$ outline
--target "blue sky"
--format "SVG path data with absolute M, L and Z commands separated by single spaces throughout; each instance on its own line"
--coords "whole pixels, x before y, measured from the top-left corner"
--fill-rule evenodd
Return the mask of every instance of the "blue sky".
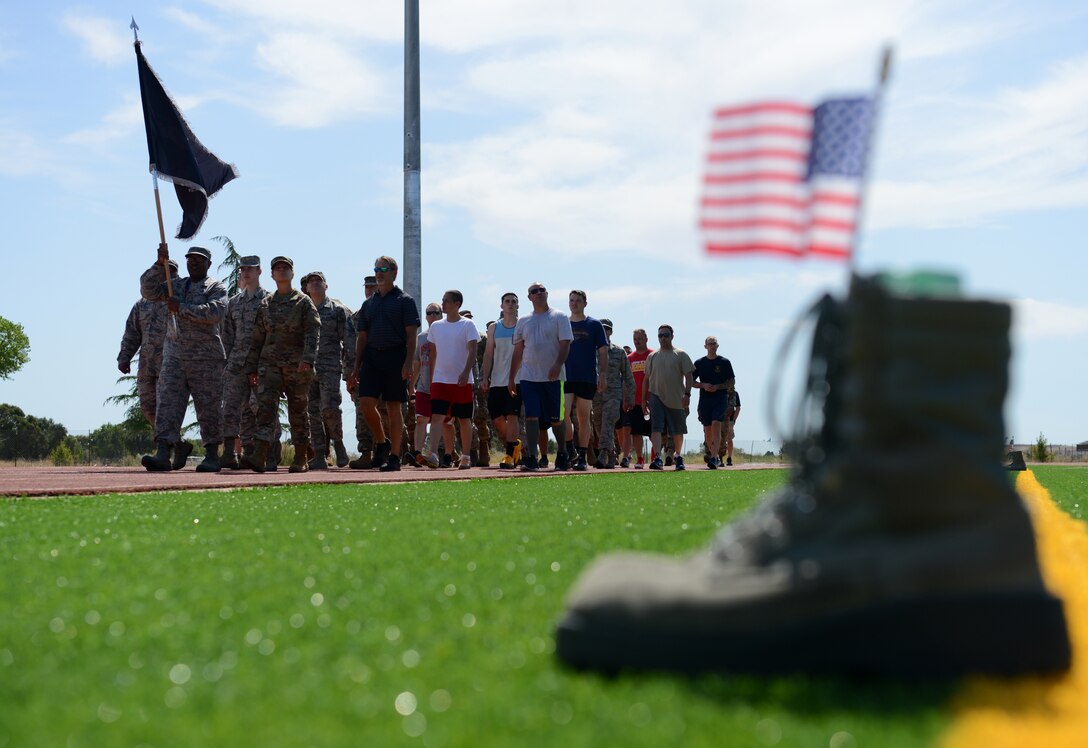
M 704 336 L 715 333 L 735 367 L 746 411 L 738 430 L 740 440 L 771 438 L 764 407 L 778 342 L 794 318 L 822 291 L 844 289 L 847 270 L 842 264 L 763 257 L 720 259 L 703 256 L 694 224 L 711 111 L 715 106 L 768 98 L 816 99 L 872 89 L 881 47 L 893 43 L 897 59 L 884 102 L 857 268 L 861 271 L 936 267 L 960 274 L 969 293 L 1010 300 L 1015 306 L 1013 385 L 1006 411 L 1007 433 L 1024 442 L 1042 432 L 1055 444 L 1088 440 L 1084 378 L 1088 356 L 1088 42 L 1088 6 L 1078 2 L 714 1 L 426 0 L 422 1 L 423 300 L 437 300 L 447 287 L 460 288 L 478 319 L 497 313 L 500 294 L 542 280 L 560 307 L 572 287 L 588 291 L 587 313 L 615 321 L 617 342 L 628 343 L 632 328 L 672 323 L 680 347 L 701 356 Z M 0 171 L 3 267 L 9 283 L 0 298 L 0 315 L 24 324 L 32 344 L 31 363 L 0 387 L 0 399 L 83 432 L 121 415 L 102 401 L 117 391 L 115 361 L 123 325 L 158 240 L 128 21 L 135 14 L 147 56 L 205 144 L 242 174 L 213 200 L 207 222 L 194 241 L 223 256 L 212 236 L 228 235 L 243 253 L 293 255 L 300 270 L 321 269 L 332 294 L 355 308 L 362 298 L 362 279 L 377 254 L 401 255 L 403 15 L 399 2 L 377 1 L 200 0 L 178 3 L 126 2 L 10 3 L 0 6 Z M 168 185 L 162 196 L 168 230 L 181 215 Z M 782 374 L 787 389 L 798 380 L 795 364 Z M 179 257 L 188 245 L 173 239 L 170 250 Z

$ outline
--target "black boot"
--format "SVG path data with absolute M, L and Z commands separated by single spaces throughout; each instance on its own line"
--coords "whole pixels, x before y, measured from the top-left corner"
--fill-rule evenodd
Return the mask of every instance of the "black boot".
M 168 443 L 159 441 L 157 444 L 157 452 L 153 455 L 144 455 L 141 459 L 141 463 L 149 472 L 165 472 L 171 469 L 170 455 L 171 449 Z
M 328 465 L 326 461 L 326 451 L 324 447 L 313 447 L 314 457 L 308 461 L 308 468 L 311 470 L 328 470 Z
M 336 466 L 339 468 L 343 468 L 349 466 L 349 457 L 342 439 L 334 439 L 332 441 L 336 462 Z
M 615 671 L 627 667 L 693 671 L 868 673 L 883 676 L 952 676 L 971 673 L 1013 674 L 1064 670 L 1070 665 L 1070 648 L 1061 602 L 1044 589 L 1029 517 L 1001 465 L 1004 435 L 1002 409 L 1007 386 L 1009 306 L 995 303 L 891 296 L 875 280 L 855 278 L 845 303 L 826 298 L 820 302 L 807 390 L 813 398 L 823 395 L 822 427 L 792 445 L 797 467 L 790 483 L 748 516 L 723 528 L 709 550 L 682 561 L 646 555 L 612 554 L 596 560 L 575 585 L 557 633 L 557 654 L 570 665 Z
M 234 437 L 226 437 L 223 443 L 223 452 L 219 462 L 222 469 L 239 469 L 238 459 L 235 451 L 237 447 L 238 439 Z
M 221 468 L 221 464 L 219 454 L 219 449 L 220 445 L 217 443 L 210 443 L 205 446 L 205 457 L 203 461 L 197 465 L 196 472 L 220 472 Z
M 271 442 L 267 451 L 267 457 L 265 461 L 265 472 L 277 472 L 280 463 L 282 459 L 282 442 L 278 441 Z
M 176 471 L 185 467 L 189 456 L 193 450 L 192 444 L 187 441 L 183 440 L 174 445 L 173 458 L 171 465 L 171 469 Z
M 243 453 L 240 464 L 243 469 L 250 469 L 256 472 L 262 473 L 266 471 L 269 449 L 270 446 L 268 441 L 257 440 L 254 444 L 252 451 Z

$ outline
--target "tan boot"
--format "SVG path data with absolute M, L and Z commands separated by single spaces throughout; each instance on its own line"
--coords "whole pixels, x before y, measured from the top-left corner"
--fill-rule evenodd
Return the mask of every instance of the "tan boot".
M 241 467 L 245 469 L 250 469 L 256 472 L 261 473 L 265 472 L 267 459 L 270 445 L 268 441 L 256 440 L 251 454 L 244 454 L 241 460 Z
M 294 448 L 294 458 L 292 463 L 289 468 L 289 473 L 301 473 L 309 471 L 308 461 L 313 458 L 314 452 L 308 442 L 306 443 L 295 443 Z

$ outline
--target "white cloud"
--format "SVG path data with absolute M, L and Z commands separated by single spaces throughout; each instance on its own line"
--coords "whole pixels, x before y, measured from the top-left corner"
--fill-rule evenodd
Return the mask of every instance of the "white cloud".
M 62 17 L 61 23 L 65 30 L 77 37 L 83 43 L 84 51 L 93 59 L 110 67 L 131 61 L 131 39 L 124 23 L 115 19 L 101 18 L 73 12 L 69 12 Z
M 75 145 L 102 146 L 116 139 L 128 136 L 139 129 L 143 123 L 142 107 L 139 98 L 133 94 L 126 97 L 126 102 L 105 115 L 98 126 L 74 132 L 62 138 L 62 142 Z
M 307 128 L 320 127 L 375 112 L 385 108 L 390 100 L 385 91 L 381 75 L 353 54 L 347 46 L 313 34 L 298 32 L 284 32 L 271 35 L 268 40 L 258 45 L 257 52 L 261 65 L 285 81 L 282 88 L 273 92 L 255 105 L 277 124 Z
M 219 26 L 207 20 L 203 17 L 177 7 L 168 7 L 162 11 L 162 15 L 167 19 L 206 37 L 223 42 L 227 37 L 226 32 Z
M 1067 305 L 1031 298 L 1021 298 L 1014 301 L 1014 329 L 1017 334 L 1029 339 L 1088 336 L 1088 307 Z

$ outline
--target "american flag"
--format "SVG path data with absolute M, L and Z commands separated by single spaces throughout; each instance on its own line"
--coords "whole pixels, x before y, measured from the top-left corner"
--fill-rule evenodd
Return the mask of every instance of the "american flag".
M 829 99 L 814 107 L 788 102 L 768 102 L 716 110 L 699 217 L 706 250 L 711 253 L 771 252 L 795 256 L 810 254 L 843 259 L 851 254 L 860 208 L 863 177 L 874 111 L 872 98 Z

